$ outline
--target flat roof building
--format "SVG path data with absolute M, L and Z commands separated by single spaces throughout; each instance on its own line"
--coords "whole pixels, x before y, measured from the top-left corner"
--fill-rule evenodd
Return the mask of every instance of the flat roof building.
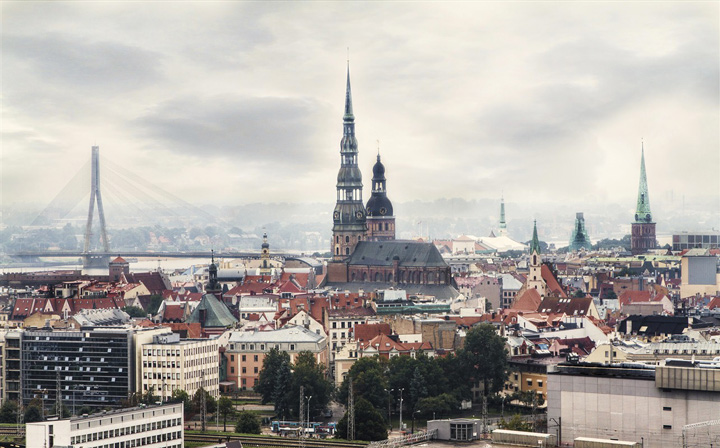
M 26 424 L 26 448 L 36 448 L 70 447 L 75 448 L 182 448 L 184 437 L 183 403 L 136 407 L 59 420 L 53 420 Z

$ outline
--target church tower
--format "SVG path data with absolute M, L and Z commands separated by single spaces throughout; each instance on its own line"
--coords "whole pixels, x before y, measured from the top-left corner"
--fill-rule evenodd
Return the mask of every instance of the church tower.
M 375 241 L 384 241 L 395 240 L 395 220 L 392 204 L 388 198 L 386 188 L 385 168 L 381 161 L 380 155 L 378 151 L 377 161 L 373 168 L 372 189 L 372 194 L 366 205 L 367 214 L 368 240 Z
M 363 239 L 367 232 L 366 213 L 362 197 L 362 176 L 358 164 L 358 146 L 355 134 L 355 128 L 348 63 L 345 108 L 343 119 L 343 135 L 340 146 L 341 166 L 337 178 L 337 193 L 336 204 L 333 214 L 333 236 L 331 247 L 333 255 L 333 261 L 343 261 L 352 253 L 357 243 Z
M 507 234 L 507 227 L 505 217 L 505 210 L 504 197 L 501 197 L 500 214 L 499 229 L 498 234 L 499 232 L 499 236 L 506 236 Z
M 652 219 L 650 208 L 648 189 L 644 158 L 644 144 L 641 151 L 640 179 L 636 211 L 634 221 L 631 225 L 631 251 L 633 255 L 644 253 L 656 247 L 656 224 Z
M 269 243 L 267 241 L 267 233 L 263 233 L 263 242 L 261 246 L 261 251 L 260 266 L 259 273 L 261 276 L 272 275 L 272 267 L 270 263 Z
M 537 226 L 535 220 L 532 240 L 530 248 L 530 255 L 529 272 L 526 283 L 527 289 L 536 289 L 543 298 L 546 294 L 546 284 L 542 276 L 542 260 L 541 253 L 537 231 Z
M 208 282 L 205 288 L 205 292 L 208 294 L 214 294 L 218 299 L 222 299 L 222 288 L 218 280 L 218 270 L 217 266 L 214 262 L 214 249 L 211 253 L 211 263 L 208 269 Z

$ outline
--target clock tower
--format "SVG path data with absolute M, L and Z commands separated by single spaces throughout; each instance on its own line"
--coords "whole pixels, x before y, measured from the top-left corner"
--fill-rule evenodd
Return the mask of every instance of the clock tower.
M 342 261 L 349 257 L 358 242 L 364 239 L 367 232 L 366 211 L 362 197 L 362 175 L 358 165 L 358 144 L 355 135 L 355 128 L 348 63 L 345 105 L 343 120 L 343 136 L 340 144 L 341 166 L 338 172 L 336 190 L 336 204 L 333 214 L 333 233 L 331 247 L 334 261 Z

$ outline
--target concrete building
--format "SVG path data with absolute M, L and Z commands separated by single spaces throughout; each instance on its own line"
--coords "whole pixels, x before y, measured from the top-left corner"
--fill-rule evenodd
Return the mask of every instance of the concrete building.
M 157 396 L 161 397 L 164 402 L 172 397 L 174 390 L 184 390 L 192 397 L 201 386 L 215 398 L 219 398 L 219 345 L 216 339 L 185 339 L 181 340 L 179 334 L 173 333 L 153 336 L 153 342 L 142 345 L 142 374 L 141 378 L 142 392 L 146 392 L 152 388 Z
M 717 418 L 720 413 L 720 368 L 708 368 L 688 362 L 693 367 L 660 366 L 656 368 L 622 364 L 609 366 L 591 364 L 559 365 L 556 373 L 548 375 L 548 422 L 559 422 L 560 442 L 569 444 L 577 437 L 592 437 L 640 442 L 649 447 L 664 448 L 683 446 L 683 426 L 694 424 L 701 424 Z M 720 426 L 702 425 L 704 431 L 720 436 Z
M 133 448 L 137 447 L 156 448 L 183 448 L 184 434 L 183 403 L 158 406 L 130 408 L 65 419 L 30 423 L 26 425 L 26 448 L 76 447 L 81 448 Z
M 300 326 L 285 326 L 277 330 L 267 331 L 235 331 L 231 333 L 225 353 L 227 360 L 227 380 L 235 383 L 238 389 L 243 390 L 251 389 L 257 384 L 259 373 L 262 369 L 265 356 L 270 349 L 276 348 L 289 354 L 292 363 L 301 351 L 310 351 L 315 356 L 316 362 L 324 367 L 328 367 L 327 344 L 327 338 Z
M 720 263 L 718 257 L 710 254 L 708 249 L 691 249 L 681 258 L 681 278 L 680 293 L 682 298 L 698 295 L 706 295 L 720 294 Z
M 678 234 L 673 234 L 672 250 L 677 252 L 689 249 L 699 248 L 706 249 L 711 249 L 720 247 L 720 234 L 716 232 L 683 232 Z

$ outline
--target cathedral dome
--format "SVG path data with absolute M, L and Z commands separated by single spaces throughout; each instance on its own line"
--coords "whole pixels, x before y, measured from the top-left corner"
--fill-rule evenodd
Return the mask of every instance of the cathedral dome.
M 386 217 L 393 216 L 393 207 L 391 201 L 385 195 L 381 195 L 373 194 L 368 201 L 366 207 L 368 217 Z

